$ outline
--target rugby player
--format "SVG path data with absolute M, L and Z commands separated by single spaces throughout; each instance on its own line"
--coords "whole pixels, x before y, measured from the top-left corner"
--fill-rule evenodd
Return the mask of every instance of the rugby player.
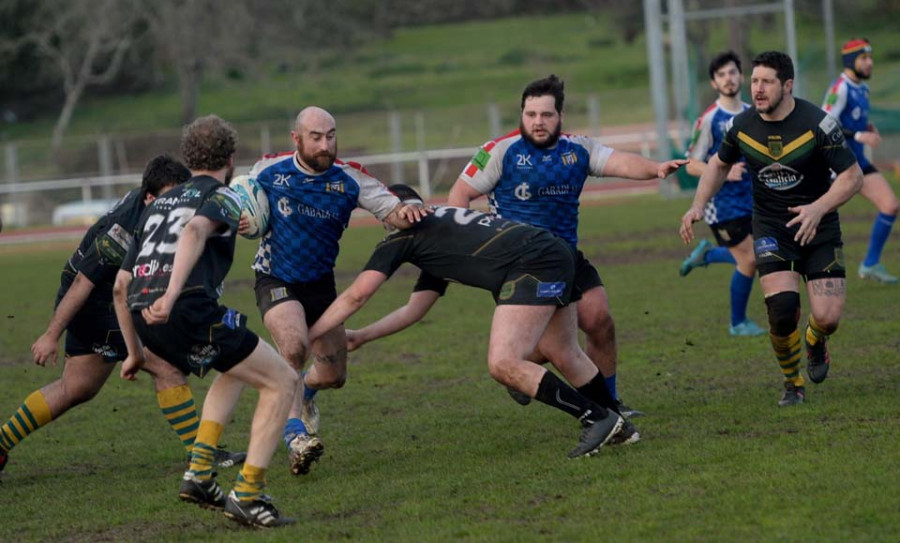
M 47 329 L 31 346 L 34 363 L 41 366 L 57 364 L 60 335 L 65 332 L 65 360 L 61 377 L 30 394 L 12 417 L 0 427 L 0 472 L 8 461 L 8 453 L 27 436 L 60 417 L 70 409 L 94 398 L 106 382 L 117 362 L 126 358 L 126 348 L 112 307 L 113 285 L 119 267 L 132 242 L 140 214 L 150 202 L 188 179 L 191 173 L 181 164 L 164 154 L 150 160 L 143 173 L 141 187 L 128 193 L 87 231 L 77 249 L 64 266 L 56 299 L 55 310 Z M 148 355 L 144 369 L 153 375 L 159 407 L 189 454 L 193 448 L 199 421 L 191 388 L 182 374 L 153 355 Z M 245 455 L 216 449 L 216 462 L 221 468 L 240 463 Z
M 764 330 L 745 314 L 752 288 L 756 267 L 751 234 L 752 190 L 750 174 L 746 170 L 745 163 L 741 161 L 733 165 L 720 191 L 710 199 L 704 210 L 704 217 L 719 246 L 715 248 L 704 238 L 683 262 L 679 271 L 681 276 L 685 276 L 697 267 L 704 267 L 711 263 L 737 264 L 730 283 L 731 318 L 729 332 L 733 336 L 754 336 L 764 334 Z M 750 107 L 741 101 L 740 95 L 743 79 L 740 60 L 735 53 L 728 51 L 713 58 L 709 66 L 710 85 L 718 92 L 718 99 L 698 118 L 687 154 L 690 161 L 686 167 L 688 174 L 700 177 L 707 162 L 718 150 L 730 121 L 734 116 Z
M 466 167 L 451 189 L 448 205 L 469 208 L 470 201 L 488 193 L 491 213 L 503 218 L 515 220 L 547 229 L 576 247 L 580 193 L 588 176 L 639 179 L 665 178 L 688 161 L 676 160 L 659 163 L 635 154 L 614 150 L 589 137 L 562 133 L 564 113 L 564 83 L 554 75 L 528 84 L 522 93 L 520 128 L 503 137 L 485 144 Z M 605 377 L 610 392 L 617 400 L 617 353 L 614 322 L 610 313 L 607 293 L 598 272 L 581 251 L 577 251 L 575 283 L 584 295 L 577 304 L 578 325 L 586 334 L 586 353 Z M 641 413 L 622 405 L 621 410 L 627 415 L 635 416 Z
M 341 237 L 355 208 L 362 207 L 393 228 L 404 228 L 420 219 L 421 207 L 402 204 L 384 185 L 356 163 L 346 163 L 337 159 L 337 132 L 334 117 L 322 108 L 308 106 L 298 114 L 291 136 L 296 146 L 296 151 L 265 157 L 253 166 L 249 175 L 257 180 L 267 193 L 271 210 L 269 231 L 262 238 L 252 267 L 256 273 L 255 293 L 258 307 L 264 322 L 281 354 L 296 368 L 302 369 L 311 349 L 314 364 L 304 376 L 302 390 L 296 397 L 282 438 L 290 451 L 291 473 L 307 474 L 311 464 L 323 454 L 324 446 L 318 435 L 319 417 L 314 395 L 318 389 L 342 387 L 346 379 L 346 342 L 343 327 L 336 328 L 311 343 L 308 337 L 308 329 L 337 296 L 333 271 Z
M 778 405 L 787 406 L 801 404 L 806 398 L 805 382 L 800 370 L 800 278 L 805 280 L 810 306 L 810 314 L 805 336 L 807 348 L 807 375 L 817 384 L 826 378 L 830 366 L 827 339 L 836 331 L 846 298 L 845 270 L 840 225 L 837 209 L 857 192 L 862 184 L 862 172 L 836 120 L 814 105 L 792 96 L 794 69 L 790 57 L 776 50 L 759 54 L 753 61 L 751 88 L 754 108 L 735 116 L 716 155 L 711 157 L 702 175 L 692 205 L 681 219 L 680 234 L 686 244 L 693 239 L 692 224 L 702 219 L 705 205 L 719 190 L 732 166 L 744 157 L 754 180 L 752 232 L 758 272 L 767 307 L 771 342 L 783 375 L 784 393 Z M 831 171 L 838 172 L 832 183 Z
M 221 118 L 212 115 L 200 118 L 184 128 L 180 151 L 193 177 L 154 202 L 142 213 L 135 242 L 125 258 L 114 288 L 116 311 L 129 354 L 121 369 L 121 377 L 132 380 L 144 362 L 142 344 L 186 375 L 190 373 L 203 377 L 213 369 L 219 372 L 207 393 L 188 471 L 184 474 L 179 491 L 180 499 L 209 508 L 224 509 L 226 516 L 246 525 L 268 527 L 287 525 L 295 520 L 281 517 L 268 496 L 263 494 L 267 468 L 277 444 L 299 381 L 298 373 L 270 346 L 246 327 L 246 316 L 218 304 L 222 282 L 232 264 L 241 206 L 237 195 L 226 186 L 232 174 L 237 132 Z M 247 458 L 227 498 L 216 481 L 213 454 L 245 384 L 257 389 L 259 396 L 251 427 Z
M 861 194 L 875 205 L 878 212 L 873 224 L 868 251 L 857 272 L 862 279 L 870 279 L 887 284 L 898 283 L 898 277 L 888 272 L 880 261 L 882 250 L 889 236 L 898 212 L 898 198 L 885 178 L 870 161 L 865 152 L 865 146 L 878 147 L 882 139 L 877 129 L 869 120 L 869 90 L 865 81 L 871 77 L 873 66 L 872 48 L 867 39 L 852 39 L 842 46 L 843 71 L 828 90 L 822 108 L 839 121 L 850 148 L 854 153 L 864 175 Z
M 609 393 L 602 375 L 578 345 L 575 308 L 568 302 L 579 294 L 574 285 L 574 251 L 570 245 L 545 230 L 472 210 L 436 205 L 432 212 L 412 228 L 391 234 L 377 246 L 364 270 L 323 314 L 309 332 L 313 340 L 337 327 L 362 307 L 384 282 L 406 261 L 435 277 L 490 291 L 497 305 L 493 316 L 488 351 L 488 369 L 495 381 L 576 417 L 583 427 L 581 440 L 569 454 L 570 458 L 591 455 L 619 434 L 631 433 L 634 441 L 640 438 L 631 426 L 627 431 L 625 419 L 616 412 L 615 401 Z M 536 349 L 540 350 L 576 388 L 570 387 L 553 373 L 527 359 Z M 394 185 L 391 189 L 408 202 L 421 203 L 421 198 L 409 187 Z

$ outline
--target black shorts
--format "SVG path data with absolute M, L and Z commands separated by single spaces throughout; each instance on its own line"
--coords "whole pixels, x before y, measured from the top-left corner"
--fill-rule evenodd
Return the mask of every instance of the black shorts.
M 101 305 L 97 304 L 93 305 L 86 304 L 75 316 L 66 329 L 65 348 L 65 354 L 69 357 L 83 356 L 94 354 L 101 356 L 105 362 L 114 363 L 125 359 L 127 355 L 127 349 L 120 331 L 116 316 L 108 304 Z
M 752 232 L 752 219 L 750 215 L 720 222 L 709 226 L 717 242 L 718 246 L 723 247 L 735 247 L 746 239 Z
M 604 285 L 600 276 L 597 270 L 585 257 L 582 251 L 577 250 L 575 254 L 575 286 L 577 294 L 577 298 L 573 298 L 573 302 L 581 298 L 581 293 L 586 292 L 592 288 L 601 287 Z
M 867 163 L 867 164 L 862 168 L 863 176 L 879 172 L 878 171 L 878 170 L 875 166 L 870 163 Z
M 192 373 L 202 378 L 212 369 L 222 372 L 226 372 L 247 358 L 258 345 L 259 337 L 246 327 L 246 317 L 235 310 L 219 305 L 217 301 L 202 295 L 188 295 L 178 299 L 166 324 L 148 326 L 139 311 L 132 312 L 135 327 L 144 345 L 152 352 L 177 367 L 185 374 Z
M 573 296 L 575 269 L 575 253 L 568 243 L 547 232 L 541 232 L 529 241 L 527 251 L 517 265 L 507 273 L 499 290 L 493 293 L 495 301 L 498 305 L 554 305 L 562 307 L 575 300 Z
M 788 229 L 784 227 L 784 218 L 766 219 L 754 217 L 753 224 L 754 249 L 759 277 L 778 271 L 794 271 L 802 275 L 806 281 L 824 278 L 844 278 L 846 274 L 845 263 L 843 255 L 840 225 L 836 220 L 818 226 L 816 235 L 811 243 L 801 247 L 793 238 L 798 228 Z
M 311 327 L 337 297 L 334 274 L 332 273 L 313 281 L 298 283 L 291 283 L 285 282 L 273 276 L 256 272 L 255 292 L 257 304 L 262 317 L 273 307 L 287 301 L 298 301 L 304 309 L 307 327 Z

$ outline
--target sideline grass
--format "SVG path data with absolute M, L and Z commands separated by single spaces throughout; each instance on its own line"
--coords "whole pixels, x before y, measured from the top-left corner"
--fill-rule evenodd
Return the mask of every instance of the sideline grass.
M 900 291 L 850 277 L 848 302 L 842 326 L 831 344 L 834 368 L 826 383 L 808 388 L 808 404 L 792 409 L 778 409 L 780 376 L 766 338 L 731 339 L 727 334 L 729 267 L 716 265 L 678 278 L 677 267 L 686 252 L 676 237 L 677 223 L 688 202 L 649 198 L 582 208 L 582 248 L 601 270 L 617 321 L 621 356 L 620 387 L 625 401 L 649 413 L 636 421 L 645 440 L 632 447 L 607 450 L 583 462 L 564 459 L 579 433 L 570 419 L 542 405 L 518 406 L 486 375 L 485 350 L 492 303 L 488 294 L 454 285 L 422 324 L 350 354 L 350 379 L 344 389 L 320 394 L 326 455 L 307 478 L 289 476 L 285 449 L 278 449 L 268 482 L 282 512 L 300 518 L 297 526 L 270 532 L 245 531 L 217 514 L 178 502 L 176 491 L 183 465 L 180 445 L 157 411 L 149 379 L 130 384 L 113 377 L 96 399 L 35 433 L 14 450 L 0 483 L 1 541 L 193 540 L 528 541 L 894 541 L 900 539 L 900 474 L 896 468 L 900 404 L 900 358 L 892 300 Z M 1 254 L 0 329 L 0 417 L 7 417 L 31 391 L 56 377 L 60 371 L 27 364 L 27 348 L 45 325 L 65 251 Z M 225 300 L 250 316 L 252 329 L 262 331 L 250 292 L 251 243 L 242 241 Z M 377 228 L 353 227 L 346 234 L 338 267 L 340 287 L 353 278 L 382 232 Z M 873 211 L 867 202 L 855 199 L 843 212 L 848 267 L 853 270 L 863 254 Z M 405 300 L 414 280 L 413 272 L 401 272 L 349 324 L 362 325 Z M 232 448 L 245 447 L 255 393 L 247 391 L 223 440 Z M 900 269 L 896 235 L 884 254 L 888 269 Z M 764 306 L 756 284 L 749 315 L 764 323 Z M 209 383 L 191 378 L 198 401 Z M 229 487 L 236 471 L 223 471 L 220 479 Z

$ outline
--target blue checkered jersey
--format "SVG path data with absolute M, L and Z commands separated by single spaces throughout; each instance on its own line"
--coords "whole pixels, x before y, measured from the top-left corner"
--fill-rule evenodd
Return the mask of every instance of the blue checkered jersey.
M 339 241 L 355 208 L 360 207 L 372 213 L 381 221 L 401 202 L 381 182 L 370 176 L 360 165 L 337 160 L 331 168 L 321 173 L 308 171 L 299 164 L 295 152 L 265 157 L 254 165 L 249 175 L 256 178 L 267 194 L 270 206 L 269 231 L 262 237 L 252 269 L 290 283 L 309 282 L 332 273 L 339 250 Z
M 750 108 L 749 104 L 742 104 L 741 111 L 733 112 L 726 109 L 718 102 L 714 102 L 696 121 L 690 146 L 686 154 L 689 158 L 707 163 L 718 150 L 734 116 Z M 752 176 L 746 170 L 740 181 L 726 181 L 719 192 L 710 199 L 704 210 L 704 220 L 710 225 L 752 215 Z
M 856 132 L 869 131 L 868 117 L 870 105 L 869 100 L 869 89 L 866 83 L 855 83 L 843 72 L 830 88 L 824 100 L 823 109 L 839 121 L 846 137 L 847 144 L 854 153 L 861 168 L 869 167 L 870 163 L 865 154 L 863 144 L 854 140 L 852 135 Z
M 613 150 L 594 139 L 584 136 L 563 134 L 554 147 L 545 149 L 534 146 L 517 130 L 503 137 L 484 144 L 459 177 L 484 195 L 488 193 L 491 213 L 501 218 L 514 220 L 547 229 L 573 245 L 577 244 L 579 197 L 588 176 L 602 177 L 604 167 Z

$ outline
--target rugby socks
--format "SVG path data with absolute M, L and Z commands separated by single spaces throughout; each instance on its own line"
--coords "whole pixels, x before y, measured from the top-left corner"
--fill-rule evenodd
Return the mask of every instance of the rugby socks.
M 745 276 L 736 269 L 733 273 L 730 287 L 731 305 L 731 325 L 736 326 L 747 320 L 746 311 L 754 280 L 753 276 Z
M 806 329 L 806 341 L 809 346 L 814 346 L 822 339 L 826 339 L 829 335 L 823 328 L 816 323 L 812 315 L 810 315 L 807 328 Z
M 31 393 L 8 421 L 0 427 L 0 448 L 7 452 L 14 448 L 19 442 L 39 428 L 47 424 L 53 420 L 50 408 L 41 391 L 37 390 Z
M 265 486 L 267 469 L 254 466 L 245 463 L 237 477 L 236 483 L 233 488 L 233 492 L 239 501 L 249 502 L 259 498 Z
M 304 434 L 308 434 L 308 431 L 304 424 L 300 418 L 288 418 L 283 435 L 284 442 L 289 448 L 291 442 L 297 435 Z
M 609 393 L 614 400 L 618 400 L 617 385 L 617 379 L 615 373 L 610 376 L 604 378 L 605 384 L 607 388 Z
M 605 379 L 599 371 L 596 376 L 585 385 L 576 388 L 577 392 L 586 398 L 608 409 L 610 409 L 620 414 L 618 408 L 616 400 L 610 392 Z
M 704 264 L 719 263 L 723 263 L 736 264 L 736 261 L 727 247 L 715 247 L 706 252 L 704 256 Z
M 306 385 L 305 378 L 307 372 L 303 372 L 302 376 L 303 378 L 302 383 L 303 381 L 303 401 L 307 402 L 313 399 L 319 390 L 310 388 Z
M 788 337 L 777 336 L 770 333 L 770 339 L 782 372 L 784 377 L 785 382 L 793 383 L 796 386 L 804 386 L 804 379 L 800 371 L 801 352 L 800 337 L 799 331 L 795 329 Z
M 882 213 L 878 213 L 873 225 L 870 238 L 870 242 L 867 254 L 863 263 L 864 266 L 870 267 L 878 264 L 884 246 L 890 234 L 891 230 L 897 216 Z
M 215 452 L 224 428 L 223 425 L 213 421 L 205 420 L 201 420 L 199 426 L 195 442 L 193 448 L 189 467 L 188 471 L 192 473 L 197 480 L 204 481 L 209 480 L 213 475 L 213 467 L 215 463 Z
M 166 420 L 178 436 L 188 453 L 192 452 L 200 423 L 190 385 L 184 384 L 157 392 L 157 398 L 158 404 Z
M 566 384 L 550 371 L 546 371 L 539 385 L 535 399 L 545 404 L 549 405 L 567 413 L 580 420 L 589 415 L 596 413 L 596 418 L 604 418 L 607 414 L 606 409 L 586 398 Z

